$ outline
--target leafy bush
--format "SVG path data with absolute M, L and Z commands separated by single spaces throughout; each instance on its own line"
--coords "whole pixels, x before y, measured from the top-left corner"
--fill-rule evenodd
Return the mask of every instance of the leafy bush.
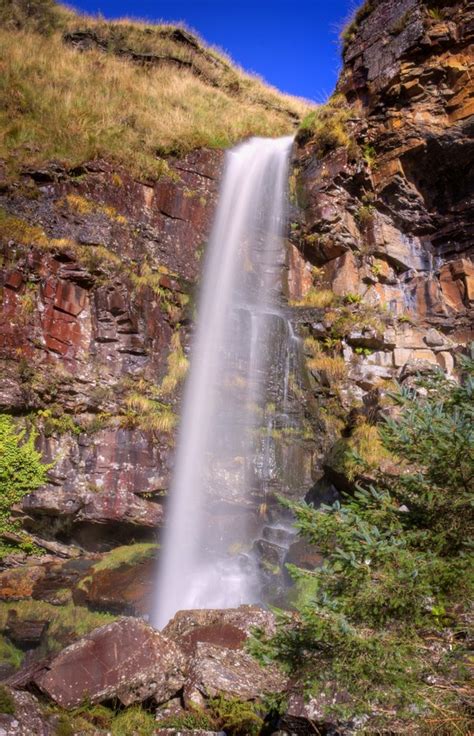
M 36 434 L 33 429 L 27 437 L 26 430 L 17 431 L 11 417 L 3 414 L 0 418 L 0 532 L 21 533 L 20 523 L 12 518 L 11 511 L 13 506 L 21 501 L 24 496 L 38 488 L 46 482 L 47 472 L 51 466 L 41 462 L 41 455 L 34 447 Z M 11 546 L 0 544 L 0 556 L 11 551 Z M 29 544 L 25 536 L 25 545 Z
M 456 679 L 462 691 L 462 637 L 447 647 L 443 626 L 463 631 L 465 610 L 472 591 L 472 547 L 470 542 L 474 528 L 472 497 L 474 474 L 474 361 L 462 359 L 463 383 L 457 384 L 440 373 L 418 382 L 414 389 L 404 389 L 395 397 L 401 408 L 398 418 L 386 420 L 380 431 L 386 450 L 400 457 L 400 472 L 396 475 L 379 474 L 376 487 L 359 487 L 353 496 L 317 510 L 308 505 L 285 502 L 294 511 L 299 531 L 321 551 L 326 561 L 320 570 L 306 571 L 291 567 L 291 573 L 308 595 L 299 595 L 295 614 L 280 612 L 276 636 L 268 639 L 260 632 L 251 649 L 264 661 L 275 658 L 310 688 L 325 689 L 329 681 L 336 690 L 347 690 L 351 701 L 339 713 L 345 716 L 397 708 L 397 714 L 411 724 L 417 712 L 427 720 L 433 713 L 452 724 L 446 733 L 468 733 L 465 715 L 454 687 L 437 690 L 427 684 L 426 674 L 447 673 L 454 659 L 458 664 Z

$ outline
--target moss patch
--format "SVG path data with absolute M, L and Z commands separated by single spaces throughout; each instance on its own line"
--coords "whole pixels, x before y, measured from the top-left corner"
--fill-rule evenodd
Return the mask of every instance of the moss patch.
M 5 628 L 9 611 L 15 610 L 19 620 L 46 620 L 50 622 L 46 635 L 44 644 L 42 646 L 44 653 L 55 653 L 76 639 L 85 635 L 94 629 L 117 619 L 112 614 L 92 612 L 88 609 L 71 603 L 63 606 L 56 606 L 43 601 L 31 600 L 23 600 L 10 603 L 0 602 L 0 630 Z
M 15 703 L 12 697 L 5 686 L 0 685 L 0 714 L 13 715 L 15 714 Z

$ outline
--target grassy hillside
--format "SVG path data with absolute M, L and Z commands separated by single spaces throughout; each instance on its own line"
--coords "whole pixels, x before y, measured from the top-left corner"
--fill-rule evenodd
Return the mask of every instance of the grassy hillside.
M 0 156 L 14 172 L 25 165 L 39 165 L 49 160 L 58 160 L 71 166 L 95 157 L 106 157 L 128 165 L 137 175 L 154 177 L 164 169 L 159 157 L 171 153 L 182 154 L 198 146 L 225 147 L 249 135 L 275 136 L 290 133 L 308 106 L 303 101 L 283 95 L 236 67 L 223 55 L 208 47 L 194 35 L 176 26 L 154 25 L 126 20 L 111 22 L 78 14 L 48 0 L 0 0 Z

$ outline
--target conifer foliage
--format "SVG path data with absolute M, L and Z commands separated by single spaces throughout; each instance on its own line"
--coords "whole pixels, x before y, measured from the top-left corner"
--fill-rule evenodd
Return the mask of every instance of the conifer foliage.
M 317 509 L 305 504 L 285 503 L 293 509 L 299 531 L 324 554 L 324 565 L 314 572 L 291 567 L 298 592 L 294 613 L 278 612 L 279 624 L 276 635 L 269 639 L 260 632 L 252 645 L 255 653 L 265 661 L 272 659 L 281 662 L 307 689 L 309 694 L 345 692 L 345 705 L 330 706 L 341 715 L 378 713 L 381 726 L 387 709 L 395 708 L 399 716 L 411 722 L 447 722 L 446 731 L 435 728 L 428 733 L 468 733 L 468 704 L 465 700 L 465 643 L 468 620 L 468 603 L 472 589 L 472 554 L 474 458 L 474 361 L 463 358 L 459 366 L 462 376 L 460 384 L 445 377 L 441 372 L 416 381 L 415 387 L 401 389 L 394 399 L 398 407 L 395 416 L 386 420 L 380 430 L 385 447 L 394 455 L 396 472 L 379 474 L 374 485 L 358 486 L 355 493 L 332 505 Z

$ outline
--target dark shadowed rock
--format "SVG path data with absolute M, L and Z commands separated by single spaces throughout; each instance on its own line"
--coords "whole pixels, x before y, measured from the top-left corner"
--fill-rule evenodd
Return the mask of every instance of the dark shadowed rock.
M 311 570 L 321 566 L 323 561 L 323 558 L 320 552 L 312 545 L 303 539 L 300 539 L 291 545 L 285 558 L 285 564 L 288 563 L 304 569 Z
M 33 684 L 59 705 L 66 708 L 74 708 L 86 699 L 94 703 L 116 698 L 125 706 L 150 698 L 163 702 L 175 695 L 184 683 L 185 658 L 179 647 L 141 620 L 130 618 L 125 618 L 100 628 L 68 647 L 55 657 L 33 679 Z
M 288 732 L 297 736 L 310 736 L 314 734 L 342 734 L 356 733 L 352 730 L 340 730 L 337 725 L 336 720 L 326 715 L 326 711 L 330 706 L 346 704 L 351 701 L 346 692 L 335 692 L 329 691 L 305 700 L 302 693 L 293 693 L 289 696 L 285 713 L 280 719 L 279 726 L 286 733 Z
M 185 729 L 166 728 L 160 729 L 154 732 L 154 736 L 226 736 L 224 731 L 220 731 L 218 732 L 214 731 L 210 731 L 199 729 Z
M 189 664 L 184 690 L 184 699 L 186 707 L 198 706 L 202 705 L 206 698 L 222 694 L 227 697 L 234 697 L 244 700 L 255 700 L 262 697 L 266 694 L 282 692 L 285 688 L 287 679 L 276 666 L 263 667 L 249 654 L 241 650 L 233 650 L 202 642 L 197 642 L 194 655 Z
M 28 649 L 38 645 L 46 632 L 50 621 L 43 619 L 20 619 L 15 609 L 8 612 L 7 620 L 4 632 L 12 642 L 21 648 Z

